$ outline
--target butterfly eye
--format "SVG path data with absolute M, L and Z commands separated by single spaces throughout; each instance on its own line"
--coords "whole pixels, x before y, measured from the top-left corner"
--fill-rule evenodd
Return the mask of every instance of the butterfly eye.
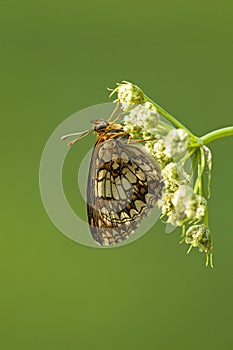
M 98 120 L 92 121 L 93 129 L 95 131 L 105 130 L 106 128 L 109 124 L 109 122 L 105 120 L 99 119 L 101 120 Z

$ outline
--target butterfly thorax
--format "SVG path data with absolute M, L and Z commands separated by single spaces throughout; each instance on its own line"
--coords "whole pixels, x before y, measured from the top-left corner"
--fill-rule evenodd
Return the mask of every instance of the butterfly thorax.
M 93 130 L 97 135 L 97 144 L 104 142 L 110 139 L 117 138 L 124 138 L 128 139 L 130 136 L 130 134 L 124 131 L 124 129 L 122 125 L 113 123 L 110 123 L 106 120 L 100 119 L 92 122 Z

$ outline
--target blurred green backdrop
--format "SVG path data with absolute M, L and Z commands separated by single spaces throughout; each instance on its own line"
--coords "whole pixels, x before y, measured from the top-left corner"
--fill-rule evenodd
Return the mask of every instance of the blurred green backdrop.
M 179 232 L 166 236 L 163 224 L 158 223 L 141 239 L 122 248 L 105 250 L 88 248 L 77 244 L 63 236 L 51 223 L 41 203 L 38 181 L 39 162 L 45 144 L 51 133 L 65 118 L 84 107 L 108 101 L 107 87 L 123 79 L 130 80 L 141 86 L 147 94 L 176 116 L 195 133 L 201 135 L 216 128 L 231 125 L 232 117 L 233 6 L 231 0 L 213 1 L 156 0 L 111 2 L 105 0 L 95 1 L 53 0 L 30 1 L 0 0 L 1 22 L 1 131 L 1 232 L 0 257 L 1 283 L 0 342 L 1 349 L 114 349 L 233 349 L 232 323 L 233 319 L 232 236 L 232 139 L 219 140 L 211 145 L 214 161 L 210 218 L 215 248 L 215 270 L 205 269 L 203 256 L 195 251 L 186 257 L 186 247 L 178 245 Z M 67 189 L 72 197 L 72 187 Z M 72 161 L 67 164 L 73 169 Z

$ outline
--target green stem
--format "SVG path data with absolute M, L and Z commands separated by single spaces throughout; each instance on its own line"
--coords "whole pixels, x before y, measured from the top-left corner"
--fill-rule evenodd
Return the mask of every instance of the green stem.
M 198 193 L 201 195 L 203 195 L 203 186 L 202 177 L 204 172 L 205 166 L 205 157 L 204 153 L 203 148 L 200 147 L 198 151 L 198 174 L 194 187 L 194 193 Z
M 209 223 L 208 218 L 208 208 L 206 208 L 206 211 L 204 219 L 204 223 L 207 227 Z
M 226 137 L 231 136 L 233 136 L 233 126 L 230 127 L 222 128 L 211 132 L 205 135 L 200 138 L 202 140 L 203 144 L 207 145 L 209 143 L 217 139 Z
M 183 158 L 181 158 L 180 163 L 184 165 L 188 159 L 190 159 L 196 151 L 198 149 L 194 147 L 195 148 L 191 148 L 191 150 L 187 153 L 185 154 Z
M 150 102 L 156 107 L 157 111 L 174 125 L 179 128 L 183 129 L 184 130 L 195 140 L 197 140 L 197 137 L 190 132 L 185 126 L 174 117 L 165 110 L 154 101 L 150 98 L 145 95 L 145 99 L 149 102 Z
M 200 147 L 201 161 L 201 174 L 200 187 L 200 191 L 202 196 L 206 197 L 204 185 L 204 177 L 205 163 L 206 159 L 205 158 L 205 154 L 203 148 L 204 147 Z
M 173 127 L 165 122 L 162 121 L 161 120 L 157 126 L 158 130 L 159 128 L 163 131 L 166 131 L 168 133 L 171 129 L 172 131 Z

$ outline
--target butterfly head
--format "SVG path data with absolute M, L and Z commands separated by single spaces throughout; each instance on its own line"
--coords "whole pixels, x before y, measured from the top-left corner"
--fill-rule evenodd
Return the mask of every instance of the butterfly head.
M 92 121 L 92 125 L 93 131 L 99 132 L 103 132 L 108 127 L 110 123 L 107 120 L 101 119 L 97 120 Z

